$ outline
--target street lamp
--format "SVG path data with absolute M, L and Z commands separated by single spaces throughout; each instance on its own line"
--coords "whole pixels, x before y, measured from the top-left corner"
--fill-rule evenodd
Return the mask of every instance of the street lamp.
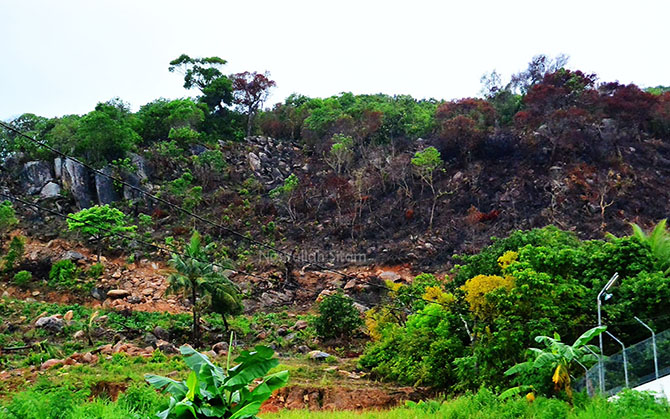
M 605 300 L 609 300 L 612 296 L 612 294 L 607 293 L 619 276 L 616 272 L 599 293 L 597 296 L 597 307 L 598 327 L 602 326 L 601 309 L 602 302 L 600 297 L 605 296 Z M 600 379 L 599 381 L 601 394 L 604 393 L 604 380 L 603 357 L 603 343 L 602 332 L 599 336 L 599 345 L 600 349 L 599 366 L 599 371 Z

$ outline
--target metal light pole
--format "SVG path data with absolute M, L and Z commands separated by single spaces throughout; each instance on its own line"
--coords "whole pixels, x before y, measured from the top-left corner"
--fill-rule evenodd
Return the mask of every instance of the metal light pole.
M 611 294 L 606 294 L 606 293 L 618 278 L 619 277 L 618 273 L 615 273 L 599 293 L 597 296 L 597 307 L 598 327 L 602 326 L 601 309 L 602 302 L 601 298 L 605 293 L 605 298 L 606 300 L 611 298 Z M 604 393 L 604 387 L 605 381 L 603 365 L 603 347 L 602 332 L 599 336 L 599 345 L 601 354 L 599 364 L 600 386 L 601 393 Z
M 634 316 L 635 319 L 651 332 L 652 336 L 652 344 L 654 361 L 655 373 L 655 379 L 657 380 L 659 379 L 658 366 L 657 350 L 655 337 L 655 333 L 652 328 L 651 328 L 636 316 Z
M 629 388 L 629 383 L 628 374 L 627 363 L 626 350 L 625 346 L 622 341 L 621 341 L 608 331 L 604 331 L 606 333 L 622 346 L 623 352 L 624 371 L 625 377 L 625 382 L 626 388 Z

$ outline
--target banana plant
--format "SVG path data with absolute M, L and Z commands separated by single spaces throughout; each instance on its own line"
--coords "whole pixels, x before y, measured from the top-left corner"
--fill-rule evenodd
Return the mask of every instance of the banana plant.
M 577 362 L 585 363 L 594 362 L 598 359 L 588 350 L 597 351 L 597 347 L 588 344 L 591 340 L 605 331 L 607 326 L 599 326 L 586 331 L 571 345 L 561 342 L 559 334 L 555 333 L 553 338 L 548 336 L 535 336 L 535 341 L 545 345 L 545 349 L 529 348 L 535 357 L 527 362 L 516 364 L 505 372 L 506 376 L 534 370 L 541 370 L 550 365 L 553 370 L 552 380 L 555 391 L 565 390 L 568 397 L 572 401 L 570 368 Z M 530 386 L 519 386 L 508 389 L 499 396 L 503 399 L 530 389 Z
M 234 361 L 239 363 L 231 368 L 224 369 L 213 364 L 207 356 L 198 352 L 188 345 L 180 346 L 180 351 L 191 372 L 185 381 L 178 381 L 165 377 L 149 374 L 144 377 L 150 385 L 171 395 L 168 408 L 156 414 L 160 419 L 179 418 L 219 418 L 234 419 L 255 418 L 263 402 L 270 397 L 273 391 L 286 385 L 290 376 L 287 370 L 265 375 L 280 362 L 273 356 L 274 352 L 270 347 L 256 346 L 254 351 L 243 351 Z M 251 386 L 258 379 L 262 380 L 251 389 Z
M 652 253 L 656 258 L 658 262 L 658 268 L 663 271 L 666 275 L 670 274 L 670 234 L 666 229 L 667 220 L 663 218 L 648 234 L 638 225 L 633 223 L 631 225 L 633 232 L 632 236 L 637 238 L 643 243 L 648 244 L 651 249 Z

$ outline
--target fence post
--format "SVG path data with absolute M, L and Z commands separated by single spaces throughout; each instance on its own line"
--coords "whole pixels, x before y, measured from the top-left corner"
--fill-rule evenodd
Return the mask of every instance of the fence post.
M 602 380 L 602 354 L 598 355 L 593 350 L 588 347 L 588 345 L 585 345 L 582 347 L 586 349 L 595 356 L 599 361 L 598 360 L 599 370 L 599 384 L 600 394 L 603 395 L 604 393 L 604 388 Z
M 624 367 L 625 382 L 626 388 L 629 388 L 629 384 L 628 373 L 627 365 L 626 348 L 622 341 L 621 341 L 608 331 L 604 331 L 606 333 L 622 346 L 623 352 L 622 350 Z
M 657 349 L 656 344 L 655 333 L 651 327 L 650 327 L 641 320 L 636 316 L 634 316 L 635 319 L 651 332 L 652 336 L 652 345 L 654 361 L 655 375 L 655 379 L 658 380 L 659 378 L 658 366 Z

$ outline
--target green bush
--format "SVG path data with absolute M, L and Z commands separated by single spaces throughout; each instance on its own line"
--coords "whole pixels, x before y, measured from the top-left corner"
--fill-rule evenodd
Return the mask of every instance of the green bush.
M 97 279 L 97 278 L 101 277 L 104 271 L 104 265 L 100 263 L 97 263 L 90 266 L 87 272 L 87 275 L 91 278 Z
M 352 334 L 360 329 L 364 323 L 358 311 L 354 306 L 354 301 L 349 297 L 338 291 L 337 293 L 326 297 L 319 303 L 318 310 L 319 314 L 314 321 L 317 334 L 320 338 L 326 339 L 331 338 L 343 338 Z
M 23 257 L 25 248 L 25 244 L 26 240 L 23 236 L 16 236 L 11 239 L 7 253 L 2 260 L 2 270 L 6 271 L 10 271 L 14 269 L 16 265 L 20 262 Z
M 76 283 L 78 272 L 76 265 L 70 260 L 62 260 L 53 264 L 49 273 L 49 277 L 48 286 L 56 288 L 68 288 L 73 287 Z
M 23 270 L 16 273 L 13 278 L 13 282 L 17 285 L 20 286 L 24 286 L 28 284 L 32 279 L 32 274 L 28 271 Z

